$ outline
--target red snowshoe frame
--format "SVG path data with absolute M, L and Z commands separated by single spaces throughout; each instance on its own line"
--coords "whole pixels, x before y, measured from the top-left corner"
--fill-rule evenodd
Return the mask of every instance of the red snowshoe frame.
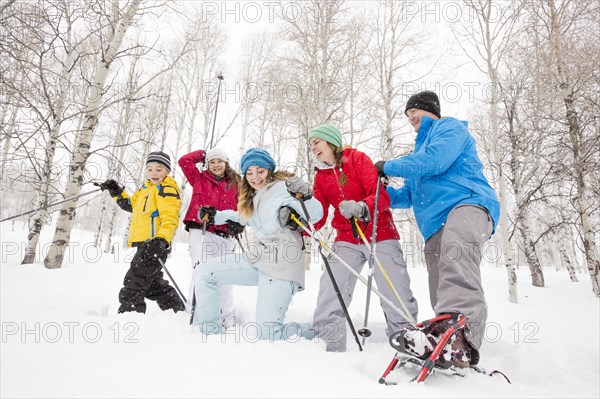
M 443 333 L 430 355 L 423 361 L 421 370 L 418 374 L 412 381 L 419 383 L 423 382 L 435 367 L 439 357 L 446 344 L 452 335 L 458 331 L 464 329 L 466 322 L 465 317 L 461 314 L 446 314 L 421 322 L 416 325 L 416 329 L 426 330 L 433 324 L 445 320 L 450 320 L 449 328 Z M 379 380 L 380 383 L 387 384 L 385 379 L 396 367 L 401 359 L 397 356 L 401 351 L 398 351 Z M 397 346 L 391 345 L 396 349 Z

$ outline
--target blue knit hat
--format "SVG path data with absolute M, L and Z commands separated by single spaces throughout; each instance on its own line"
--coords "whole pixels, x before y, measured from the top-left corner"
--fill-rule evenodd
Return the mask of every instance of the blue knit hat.
M 258 148 L 249 148 L 242 157 L 240 163 L 241 170 L 243 176 L 246 172 L 250 166 L 256 166 L 270 170 L 274 171 L 276 167 L 276 163 L 271 156 L 266 150 Z
M 318 138 L 330 143 L 336 147 L 342 147 L 342 136 L 340 132 L 337 128 L 332 125 L 328 124 L 324 124 L 315 128 L 309 133 L 308 138 L 309 143 L 312 138 Z

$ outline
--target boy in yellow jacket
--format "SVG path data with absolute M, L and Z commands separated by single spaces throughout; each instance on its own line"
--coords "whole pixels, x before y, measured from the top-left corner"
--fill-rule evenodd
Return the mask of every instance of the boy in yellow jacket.
M 146 161 L 146 171 L 149 179 L 131 196 L 124 192 L 124 187 L 112 179 L 100 184 L 101 190 L 107 190 L 120 207 L 124 210 L 133 213 L 131 220 L 128 245 L 137 248 L 119 295 L 120 306 L 117 312 L 121 313 L 133 311 L 145 313 L 146 307 L 145 298 L 156 301 L 162 310 L 173 309 L 174 312 L 185 310 L 185 305 L 175 290 L 163 277 L 161 261 L 165 262 L 170 249 L 170 245 L 179 223 L 179 214 L 181 202 L 179 188 L 175 180 L 169 175 L 171 168 L 170 158 L 166 153 L 158 151 L 149 154 Z

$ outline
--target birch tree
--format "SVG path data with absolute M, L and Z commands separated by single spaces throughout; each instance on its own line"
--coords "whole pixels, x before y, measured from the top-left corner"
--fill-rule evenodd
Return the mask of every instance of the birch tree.
M 350 41 L 355 40 L 347 34 L 347 12 L 344 1 L 339 0 L 325 1 L 312 0 L 301 4 L 303 12 L 297 19 L 284 19 L 283 35 L 289 46 L 286 55 L 282 57 L 280 65 L 288 72 L 288 76 L 295 76 L 295 81 L 285 83 L 282 87 L 287 88 L 285 101 L 295 134 L 290 134 L 296 142 L 297 154 L 296 162 L 298 174 L 309 176 L 312 180 L 312 168 L 309 167 L 310 161 L 307 136 L 314 126 L 324 123 L 333 123 L 343 130 L 342 121 L 338 119 L 344 103 L 336 100 L 346 98 L 346 87 L 341 75 Z M 292 90 L 297 90 L 296 98 L 291 98 Z M 335 98 L 331 98 L 332 87 L 335 89 Z
M 31 216 L 27 245 L 22 264 L 28 264 L 34 261 L 42 227 L 48 211 L 46 207 L 52 194 L 50 190 L 57 177 L 53 176 L 54 161 L 62 126 L 70 117 L 65 115 L 67 100 L 72 89 L 71 78 L 77 62 L 80 58 L 81 46 L 87 37 L 75 38 L 73 32 L 73 25 L 79 23 L 86 10 L 77 4 L 59 0 L 55 2 L 45 1 L 35 2 L 18 8 L 13 18 L 18 24 L 6 32 L 12 38 L 1 45 L 14 63 L 12 68 L 23 68 L 34 72 L 35 80 L 24 79 L 5 83 L 13 88 L 13 92 L 22 98 L 34 115 L 38 115 L 42 123 L 40 127 L 45 143 L 41 162 L 32 166 L 37 169 L 36 177 L 32 184 L 32 192 L 37 194 L 31 208 L 40 209 Z M 26 48 L 35 54 L 35 59 L 26 59 L 21 56 L 22 52 L 19 48 Z M 14 85 L 29 84 L 31 91 L 24 88 Z
M 241 132 L 240 145 L 238 150 L 239 154 L 243 154 L 253 125 L 256 126 L 258 132 L 264 133 L 268 128 L 268 111 L 273 104 L 268 85 L 269 78 L 268 77 L 270 61 L 276 48 L 276 40 L 270 32 L 264 31 L 250 37 L 245 43 L 242 56 L 240 77 L 243 88 L 241 122 Z M 264 140 L 259 133 L 259 137 L 255 144 L 260 146 L 264 144 Z
M 564 109 L 563 120 L 567 128 L 571 155 L 570 173 L 574 182 L 571 202 L 579 217 L 579 227 L 581 232 L 585 257 L 593 291 L 596 296 L 600 296 L 600 256 L 596 238 L 598 225 L 594 223 L 593 211 L 597 212 L 598 194 L 591 190 L 591 177 L 600 167 L 599 157 L 600 137 L 596 126 L 589 123 L 588 114 L 597 114 L 600 110 L 598 106 L 598 90 L 597 79 L 600 48 L 597 39 L 599 31 L 596 18 L 600 8 L 596 1 L 582 0 L 578 1 L 566 0 L 558 3 L 553 0 L 543 0 L 539 6 L 529 10 L 539 23 L 535 25 L 536 31 L 545 42 L 547 50 L 547 64 L 556 88 L 555 94 L 561 99 Z
M 405 152 L 407 148 L 397 148 L 407 143 L 398 143 L 398 120 L 404 118 L 403 107 L 405 90 L 408 84 L 422 77 L 408 79 L 408 68 L 419 64 L 424 65 L 424 57 L 418 55 L 418 46 L 427 41 L 429 35 L 423 30 L 419 31 L 414 23 L 414 14 L 408 12 L 409 3 L 386 0 L 379 3 L 374 21 L 374 44 L 370 50 L 370 56 L 374 69 L 377 91 L 375 112 L 382 115 L 376 125 L 381 134 L 379 146 L 380 156 L 384 159 L 397 158 L 399 153 Z
M 84 112 L 82 129 L 77 136 L 70 164 L 65 192 L 65 197 L 75 197 L 79 195 L 83 186 L 84 170 L 95 129 L 99 119 L 105 85 L 111 65 L 120 49 L 127 30 L 133 22 L 135 17 L 139 11 L 141 0 L 132 0 L 121 9 L 119 3 L 111 3 L 109 12 L 102 16 L 109 25 L 106 30 L 105 45 L 102 49 L 102 54 L 95 69 L 94 75 L 88 90 L 88 103 Z M 76 212 L 77 199 L 65 203 L 60 212 L 57 222 L 53 240 L 49 250 L 44 260 L 45 267 L 52 269 L 61 267 L 66 249 L 69 243 Z
M 493 12 L 497 12 L 498 3 L 491 0 L 465 0 L 464 4 L 474 17 L 471 24 L 463 27 L 462 33 L 454 30 L 458 42 L 480 71 L 489 77 L 491 91 L 489 99 L 490 115 L 490 133 L 491 149 L 501 148 L 498 146 L 499 136 L 499 111 L 498 106 L 500 99 L 498 91 L 499 85 L 498 70 L 505 50 L 511 46 L 512 35 L 516 29 L 516 24 L 520 9 L 510 9 L 504 8 L 500 13 L 502 17 L 498 20 L 493 20 Z M 510 249 L 507 212 L 507 189 L 505 173 L 502 162 L 503 154 L 496 151 L 492 151 L 492 160 L 496 173 L 498 186 L 497 191 L 501 207 L 501 214 L 498 228 L 502 241 L 502 247 L 504 255 L 504 262 L 507 273 L 508 283 L 508 300 L 514 303 L 518 303 L 517 282 L 514 260 Z M 463 44 L 464 40 L 477 52 L 477 58 L 470 55 L 470 50 Z

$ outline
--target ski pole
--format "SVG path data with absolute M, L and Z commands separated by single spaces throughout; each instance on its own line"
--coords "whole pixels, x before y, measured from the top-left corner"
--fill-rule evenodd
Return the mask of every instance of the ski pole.
M 367 285 L 367 279 L 357 272 L 329 247 L 327 243 L 320 237 L 318 232 L 314 231 L 314 227 L 312 227 L 313 231 L 309 230 L 294 214 L 289 217 L 295 222 L 314 240 L 339 261 L 341 265 L 347 268 L 349 272 L 353 274 L 356 278 L 364 284 Z M 391 309 L 395 311 L 400 315 L 407 320 L 410 318 L 390 300 L 386 297 L 374 287 L 371 287 L 371 291 L 379 297 L 384 302 L 389 305 Z M 311 224 L 309 221 L 309 227 Z
M 375 253 L 373 257 L 384 277 L 390 288 L 406 314 L 410 316 L 409 321 L 416 323 L 416 322 L 408 310 L 405 304 L 400 297 L 399 294 L 390 279 L 383 265 Z M 354 220 L 356 229 L 358 234 L 363 241 L 365 245 L 368 245 L 368 242 L 364 233 L 357 223 L 355 218 Z
M 44 209 L 54 206 L 85 196 L 95 193 L 101 190 L 102 189 L 97 189 L 81 194 L 50 204 L 44 206 L 36 209 L 35 210 L 31 210 L 23 213 L 0 220 L 0 223 L 6 221 L 17 218 L 21 216 L 22 216 L 33 213 L 38 211 Z
M 190 319 L 189 324 L 192 325 L 193 323 L 195 309 L 196 305 L 195 284 L 193 284 L 192 295 L 192 301 L 190 311 Z M 202 234 L 200 244 L 200 253 L 202 253 L 202 248 L 205 236 L 206 230 L 206 220 L 203 219 L 202 222 L 203 222 L 202 229 Z M 198 266 L 196 264 L 194 268 Z
M 184 303 L 188 301 L 187 300 L 181 291 L 176 282 L 166 267 L 164 261 L 163 263 L 162 259 L 158 258 L 158 260 L 162 267 L 165 271 L 168 276 L 172 282 L 177 291 Z
M 323 248 L 321 244 L 319 244 L 319 251 L 324 262 L 325 268 L 327 272 L 341 307 L 351 331 L 360 351 L 363 351 L 363 349 L 345 303 L 328 261 L 326 257 L 323 252 Z M 296 198 L 300 201 L 302 208 L 306 218 L 307 222 L 311 228 L 311 229 L 314 234 L 314 226 L 308 222 L 310 220 L 309 217 L 308 211 L 304 202 L 304 198 L 297 194 Z M 292 212 L 291 217 L 298 225 L 302 227 L 302 223 L 301 223 Z
M 239 245 L 242 252 L 243 253 L 245 254 L 246 252 L 244 246 L 243 246 L 241 241 L 239 235 L 238 235 L 234 236 L 234 237 L 238 243 L 238 245 Z
M 224 77 L 221 73 L 217 78 L 219 80 L 218 87 L 216 102 L 215 107 L 215 111 L 213 119 L 213 124 L 210 142 L 209 143 L 209 149 L 212 148 L 216 124 L 217 111 L 218 109 L 220 94 L 221 83 L 224 79 Z
M 365 314 L 363 326 L 359 331 L 359 333 L 363 338 L 363 345 L 364 345 L 366 338 L 371 335 L 371 331 L 367 328 L 368 322 L 368 318 L 370 307 L 370 296 L 372 284 L 374 268 L 374 257 L 376 249 L 376 235 L 378 216 L 378 208 L 380 193 L 380 189 L 381 183 L 378 176 L 377 181 L 374 208 L 371 247 L 369 261 L 369 272 L 367 286 L 367 290 Z

